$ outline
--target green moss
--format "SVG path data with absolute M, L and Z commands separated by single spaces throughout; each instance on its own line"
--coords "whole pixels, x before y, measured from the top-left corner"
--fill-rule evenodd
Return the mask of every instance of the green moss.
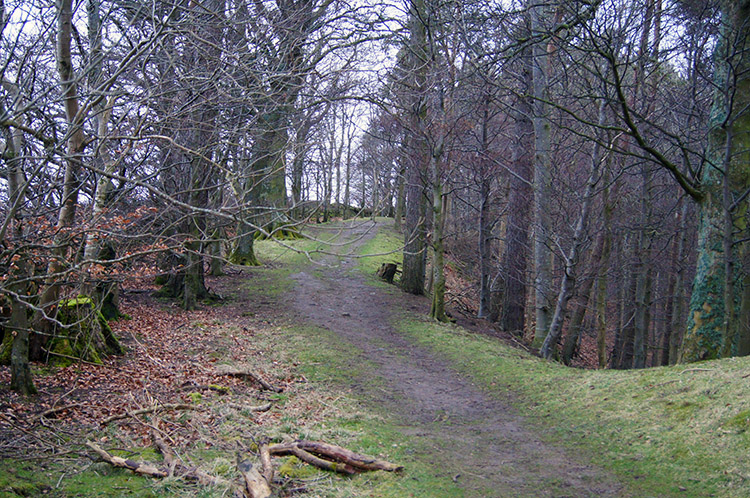
M 314 467 L 304 463 L 294 456 L 289 456 L 278 469 L 278 474 L 285 477 L 299 479 L 303 479 L 310 478 L 321 473 Z
M 2 342 L 0 344 L 0 365 L 10 365 L 13 337 L 10 333 L 4 334 Z

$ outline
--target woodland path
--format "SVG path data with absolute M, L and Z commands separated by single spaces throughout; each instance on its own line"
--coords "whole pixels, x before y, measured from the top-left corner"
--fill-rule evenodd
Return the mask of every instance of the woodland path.
M 630 495 L 620 483 L 588 462 L 581 461 L 562 448 L 543 442 L 511 405 L 512 393 L 507 393 L 507 399 L 498 399 L 483 392 L 469 380 L 450 368 L 446 360 L 415 344 L 393 329 L 389 321 L 403 312 L 426 313 L 430 306 L 426 299 L 405 294 L 396 288 L 386 289 L 370 285 L 357 270 L 354 258 L 327 256 L 321 265 L 311 265 L 293 277 L 296 283 L 292 299 L 296 320 L 331 330 L 344 343 L 360 352 L 361 358 L 354 358 L 359 371 L 351 380 L 350 386 L 366 404 L 379 413 L 395 419 L 405 435 L 414 436 L 422 443 L 415 458 L 434 463 L 435 473 L 450 476 L 466 497 L 609 497 Z M 351 252 L 372 237 L 377 229 L 371 222 L 360 223 L 344 230 L 343 236 L 352 241 L 341 253 Z

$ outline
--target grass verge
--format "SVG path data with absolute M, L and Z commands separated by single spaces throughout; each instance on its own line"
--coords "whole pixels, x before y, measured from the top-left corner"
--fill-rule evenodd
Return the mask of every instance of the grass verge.
M 645 496 L 720 497 L 750 497 L 750 463 L 746 457 L 750 446 L 750 358 L 733 358 L 696 364 L 627 371 L 573 369 L 537 358 L 492 339 L 467 332 L 457 326 L 437 324 L 418 317 L 400 318 L 397 328 L 416 342 L 444 356 L 459 370 L 469 375 L 489 393 L 500 396 L 510 392 L 517 393 L 517 408 L 551 440 L 560 442 L 588 454 L 599 464 L 621 476 Z M 381 252 L 397 247 L 394 233 L 381 229 L 381 233 L 369 243 Z

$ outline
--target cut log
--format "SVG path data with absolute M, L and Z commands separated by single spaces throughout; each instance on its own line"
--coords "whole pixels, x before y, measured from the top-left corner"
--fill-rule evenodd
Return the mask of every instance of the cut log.
M 397 264 L 393 263 L 382 263 L 381 268 L 377 271 L 377 275 L 383 280 L 392 285 L 395 276 L 397 272 Z
M 244 460 L 238 464 L 238 468 L 244 479 L 249 498 L 269 498 L 272 493 L 269 483 L 266 479 L 249 460 Z
M 137 462 L 112 455 L 95 444 L 91 442 L 87 442 L 86 445 L 88 447 L 98 454 L 104 461 L 116 467 L 125 468 L 142 475 L 153 477 L 162 478 L 167 476 L 168 473 L 150 464 L 143 462 Z
M 302 440 L 295 441 L 297 447 L 314 454 L 330 459 L 350 465 L 356 468 L 368 471 L 379 470 L 394 472 L 403 470 L 403 466 L 399 466 L 370 456 L 359 454 L 344 448 L 324 442 Z

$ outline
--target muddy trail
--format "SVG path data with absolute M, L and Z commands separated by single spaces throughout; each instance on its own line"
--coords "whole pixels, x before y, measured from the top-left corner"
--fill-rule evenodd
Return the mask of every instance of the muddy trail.
M 416 438 L 421 444 L 415 457 L 434 465 L 435 474 L 450 477 L 466 497 L 573 497 L 630 496 L 625 487 L 601 470 L 563 449 L 543 441 L 512 406 L 513 393 L 506 393 L 499 398 L 485 393 L 460 374 L 450 368 L 447 361 L 398 333 L 391 325 L 391 321 L 408 313 L 426 314 L 430 306 L 426 299 L 401 293 L 397 288 L 386 289 L 369 285 L 365 277 L 356 270 L 355 258 L 327 256 L 321 264 L 313 264 L 293 276 L 296 283 L 292 301 L 296 321 L 330 330 L 349 350 L 359 351 L 360 358 L 351 359 L 357 367 L 350 386 L 366 404 L 378 413 L 394 418 L 404 434 Z M 350 253 L 373 236 L 377 228 L 370 222 L 346 228 L 343 236 L 352 242 L 339 253 Z

